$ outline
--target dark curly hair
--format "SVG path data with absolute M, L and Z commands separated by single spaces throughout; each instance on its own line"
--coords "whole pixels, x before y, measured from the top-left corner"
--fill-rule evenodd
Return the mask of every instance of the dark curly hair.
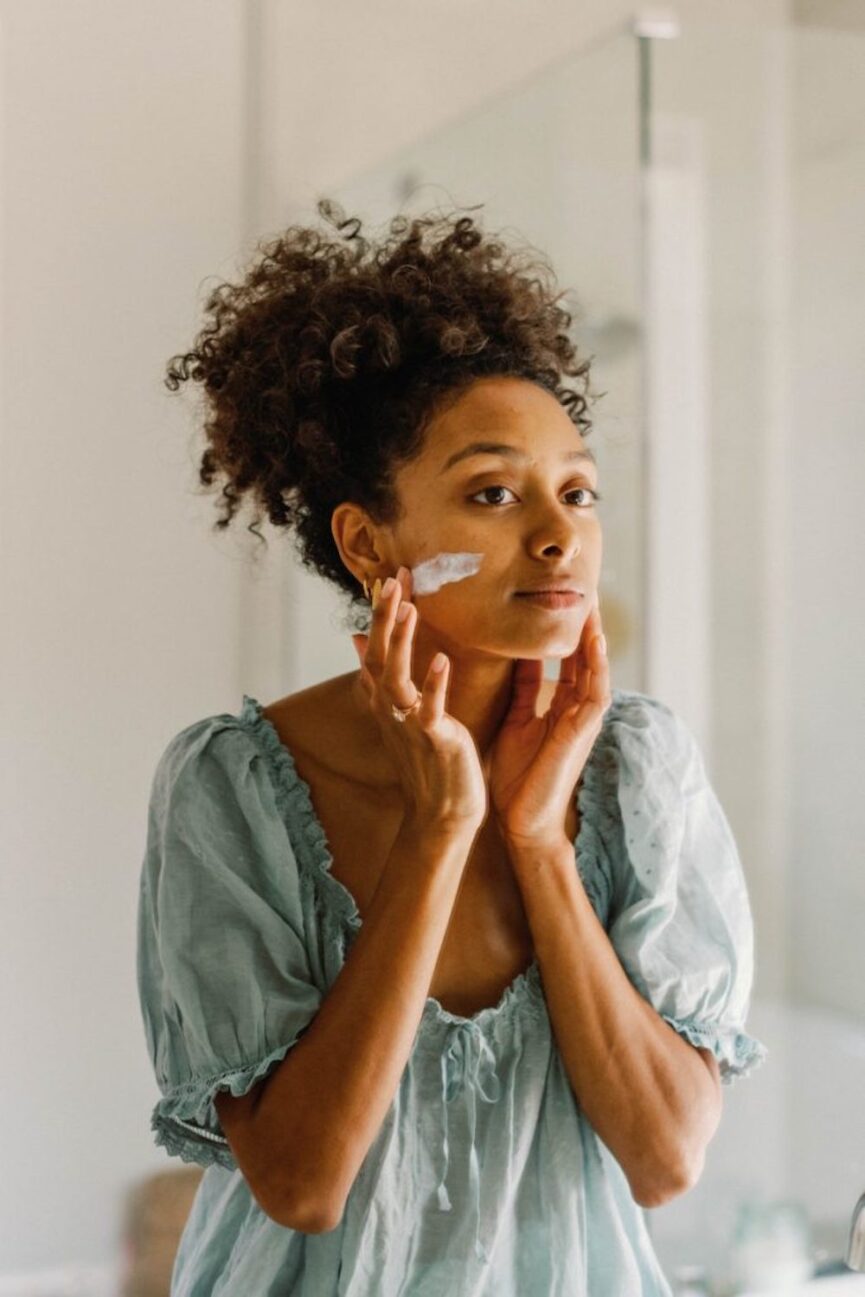
M 206 448 L 200 461 L 199 482 L 207 488 L 221 474 L 223 513 L 213 527 L 226 529 L 248 493 L 257 507 L 249 529 L 257 535 L 263 509 L 274 526 L 295 529 L 299 560 L 349 594 L 354 609 L 369 610 L 361 588 L 343 563 L 331 531 L 332 513 L 346 499 L 363 506 L 376 523 L 395 523 L 401 512 L 394 486 L 394 471 L 421 450 L 429 422 L 482 376 L 518 376 L 538 383 L 555 396 L 584 434 L 591 428 L 587 405 L 598 397 L 588 389 L 589 359 L 579 359 L 567 331 L 573 317 L 562 307 L 548 259 L 528 245 L 529 259 L 484 232 L 466 215 L 396 216 L 376 247 L 360 234 L 361 221 L 325 197 L 317 202 L 317 213 L 336 228 L 332 239 L 317 229 L 293 226 L 255 250 L 261 254 L 239 284 L 221 283 L 206 300 L 207 323 L 195 339 L 193 350 L 170 359 L 165 384 L 172 392 L 189 379 L 204 384 Z M 563 375 L 582 380 L 582 391 L 561 385 Z

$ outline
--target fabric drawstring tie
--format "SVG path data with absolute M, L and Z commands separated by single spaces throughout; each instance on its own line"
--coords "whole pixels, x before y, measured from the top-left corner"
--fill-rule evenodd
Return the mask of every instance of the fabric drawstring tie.
M 470 1145 L 469 1160 L 469 1182 L 475 1218 L 475 1255 L 485 1261 L 489 1258 L 480 1239 L 480 1169 L 475 1141 L 477 1095 L 489 1104 L 495 1102 L 500 1098 L 501 1088 L 495 1065 L 495 1055 L 481 1028 L 471 1019 L 455 1027 L 450 1043 L 441 1058 L 444 1131 L 442 1148 L 444 1167 L 437 1189 L 438 1206 L 441 1211 L 451 1211 L 452 1207 L 445 1183 L 449 1167 L 448 1106 L 463 1090 L 469 1079 L 467 1109 L 468 1113 Z

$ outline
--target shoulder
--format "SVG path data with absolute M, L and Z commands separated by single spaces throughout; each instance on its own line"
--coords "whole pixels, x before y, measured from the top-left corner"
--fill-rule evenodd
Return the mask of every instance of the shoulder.
M 346 710 L 346 695 L 352 678 L 349 674 L 324 680 L 262 706 L 261 713 L 264 719 L 271 724 L 283 743 L 294 752 L 300 752 L 325 763 L 334 751 L 338 751 L 346 736 L 344 721 Z
M 152 796 L 155 803 L 179 799 L 185 795 L 206 796 L 208 792 L 217 797 L 227 783 L 239 782 L 257 751 L 242 714 L 218 713 L 197 719 L 174 733 L 167 742 L 157 760 L 152 782 Z
M 664 784 L 674 797 L 685 794 L 692 779 L 699 783 L 705 779 L 705 769 L 698 742 L 691 728 L 678 712 L 659 699 L 636 690 L 612 689 L 613 699 L 604 720 L 604 741 L 612 753 L 620 784 L 642 785 L 650 779 L 658 792 Z
M 351 695 L 357 673 L 351 672 L 323 681 L 275 701 L 262 708 L 262 716 L 269 722 L 284 747 L 289 750 L 298 766 L 310 777 L 366 796 L 389 797 L 398 786 L 391 761 L 382 745 L 377 724 L 372 716 L 364 719 Z
M 675 726 L 679 720 L 678 715 L 666 703 L 655 697 L 639 691 L 613 687 L 612 692 L 612 701 L 608 713 L 611 722 L 637 729 L 644 729 Z
M 695 742 L 692 731 L 682 717 L 667 704 L 657 698 L 635 690 L 613 688 L 611 705 L 605 718 L 605 729 L 609 728 L 613 738 L 645 747 L 659 746 L 680 749 Z

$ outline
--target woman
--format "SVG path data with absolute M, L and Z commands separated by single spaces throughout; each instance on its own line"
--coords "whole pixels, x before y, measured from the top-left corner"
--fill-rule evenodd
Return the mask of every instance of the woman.
M 296 528 L 302 560 L 371 612 L 354 638 L 359 668 L 264 706 L 245 694 L 241 709 L 191 723 L 169 742 L 154 777 L 139 913 L 138 976 L 146 1034 L 162 1096 L 151 1121 L 159 1145 L 206 1168 L 178 1253 L 171 1292 L 182 1297 L 483 1294 L 505 1297 L 669 1295 L 642 1214 L 694 1185 L 721 1115 L 721 1084 L 752 1069 L 767 1053 L 744 1029 L 753 972 L 751 915 L 738 851 L 689 729 L 665 704 L 611 685 L 598 602 L 601 554 L 597 463 L 587 446 L 587 362 L 578 360 L 544 262 L 523 263 L 469 218 L 396 218 L 377 248 L 331 203 L 318 204 L 337 236 L 290 228 L 238 284 L 214 293 L 196 349 L 172 363 L 168 382 L 203 381 L 209 404 L 201 482 L 224 476 L 225 526 L 249 492 L 275 525 Z M 543 680 L 543 659 L 560 658 L 558 681 Z

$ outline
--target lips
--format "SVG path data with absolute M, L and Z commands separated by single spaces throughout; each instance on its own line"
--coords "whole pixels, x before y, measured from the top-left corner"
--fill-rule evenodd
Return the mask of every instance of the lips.
M 553 591 L 546 590 L 529 593 L 520 593 L 520 597 L 530 606 L 550 610 L 556 610 L 576 607 L 583 596 L 575 590 Z
M 522 590 L 515 592 L 518 596 L 534 595 L 548 593 L 565 593 L 574 594 L 584 597 L 584 591 L 579 587 L 575 585 L 567 583 L 555 583 L 537 586 L 526 590 Z

